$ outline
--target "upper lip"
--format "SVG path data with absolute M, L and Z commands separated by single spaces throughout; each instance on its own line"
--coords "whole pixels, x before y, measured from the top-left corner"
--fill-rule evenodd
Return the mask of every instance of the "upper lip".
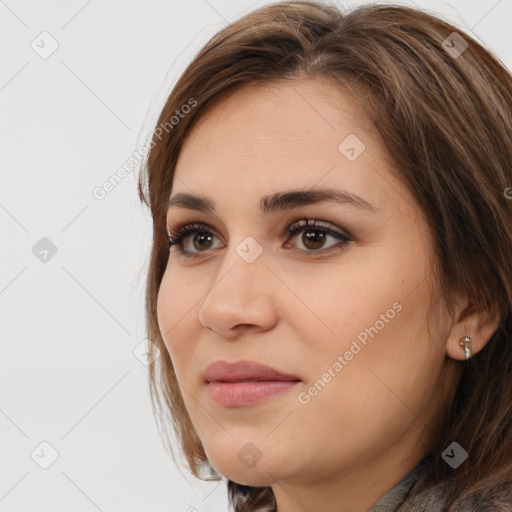
M 227 361 L 216 361 L 208 366 L 203 375 L 206 382 L 219 381 L 227 382 L 252 380 L 255 381 L 301 381 L 297 376 L 287 373 L 281 372 L 269 366 L 253 361 L 239 361 L 231 363 Z

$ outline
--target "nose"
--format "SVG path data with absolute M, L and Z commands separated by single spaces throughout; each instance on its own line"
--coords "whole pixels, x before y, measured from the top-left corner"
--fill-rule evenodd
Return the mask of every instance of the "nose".
M 212 280 L 208 284 L 209 290 L 199 312 L 199 322 L 208 329 L 223 337 L 232 339 L 237 337 L 249 330 L 253 332 L 263 332 L 272 328 L 276 323 L 278 315 L 276 290 L 278 282 L 272 272 L 267 268 L 263 252 L 255 260 L 250 263 L 246 261 L 236 252 L 235 248 L 229 248 L 217 272 L 212 273 Z

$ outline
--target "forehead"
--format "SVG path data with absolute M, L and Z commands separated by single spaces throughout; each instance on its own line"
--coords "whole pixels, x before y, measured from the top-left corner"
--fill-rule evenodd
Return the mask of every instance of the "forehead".
M 282 189 L 311 188 L 317 185 L 342 188 L 361 195 L 380 209 L 385 198 L 389 180 L 381 180 L 391 165 L 377 133 L 363 113 L 355 97 L 328 81 L 300 80 L 292 83 L 244 86 L 226 94 L 205 112 L 185 140 L 176 166 L 173 193 L 185 192 L 224 197 L 242 196 L 247 202 L 253 194 L 258 197 Z

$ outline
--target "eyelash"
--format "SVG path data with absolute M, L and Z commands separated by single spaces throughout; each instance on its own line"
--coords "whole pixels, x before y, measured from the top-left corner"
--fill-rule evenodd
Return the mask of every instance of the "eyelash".
M 186 236 L 193 233 L 204 233 L 213 234 L 208 225 L 200 223 L 189 223 L 177 226 L 175 233 L 168 233 L 168 242 L 169 250 L 175 245 L 177 246 L 181 255 L 190 258 L 195 258 L 200 257 L 204 254 L 198 253 L 192 253 L 183 249 L 183 242 Z M 354 240 L 351 237 L 343 233 L 334 230 L 311 219 L 303 218 L 293 223 L 286 229 L 286 233 L 291 237 L 299 233 L 307 231 L 316 231 L 330 235 L 342 241 L 340 250 Z M 315 253 L 319 253 L 333 249 L 337 244 L 326 249 L 306 250 L 305 252 Z M 296 249 L 302 252 L 304 252 L 302 249 Z M 204 251 L 206 254 L 208 251 Z

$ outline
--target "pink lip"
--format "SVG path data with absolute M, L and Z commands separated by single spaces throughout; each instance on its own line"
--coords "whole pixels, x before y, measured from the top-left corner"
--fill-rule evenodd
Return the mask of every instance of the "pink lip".
M 217 361 L 208 366 L 203 375 L 211 398 L 220 405 L 227 407 L 235 407 L 259 403 L 272 396 L 282 392 L 296 385 L 300 380 L 297 376 L 281 372 L 269 366 L 250 361 L 240 361 L 232 364 L 226 361 Z

